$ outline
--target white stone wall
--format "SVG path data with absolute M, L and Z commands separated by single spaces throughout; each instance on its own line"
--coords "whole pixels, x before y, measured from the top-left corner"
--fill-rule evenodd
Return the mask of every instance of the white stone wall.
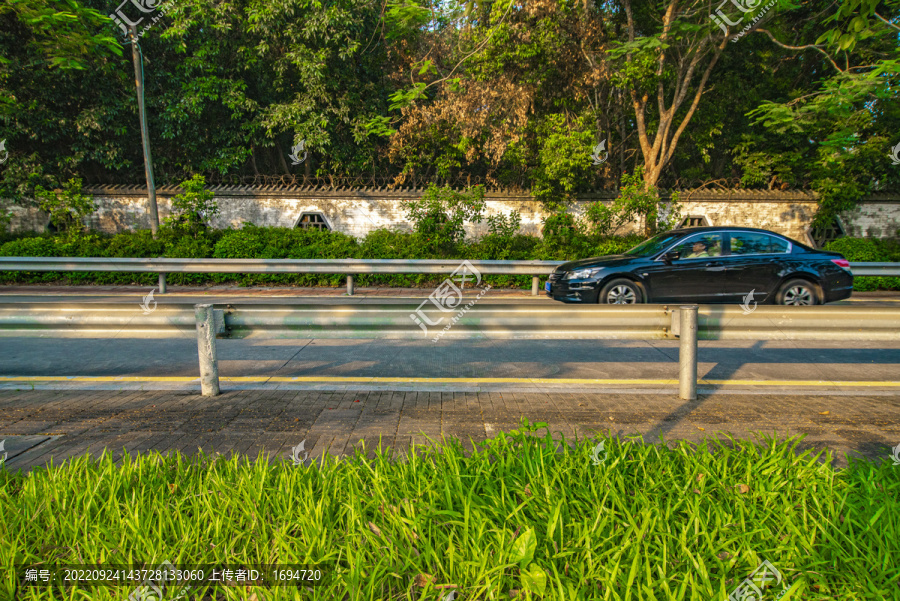
M 215 194 L 221 212 L 211 223 L 217 228 L 238 227 L 245 223 L 267 226 L 294 227 L 304 211 L 322 213 L 333 230 L 359 237 L 376 228 L 409 228 L 402 205 L 403 201 L 418 198 L 417 192 L 332 192 L 316 193 L 219 191 Z M 815 197 L 801 192 L 735 191 L 699 191 L 680 195 L 683 216 L 703 216 L 714 226 L 749 226 L 772 230 L 809 244 L 807 231 L 817 208 Z M 98 190 L 93 193 L 99 209 L 89 220 L 92 228 L 111 233 L 132 229 L 149 229 L 146 194 L 135 190 L 120 191 Z M 841 219 L 848 235 L 882 237 L 896 236 L 900 223 L 900 199 L 874 198 Z M 538 235 L 546 213 L 541 204 L 525 195 L 487 193 L 485 215 L 516 212 L 521 216 L 523 233 Z M 14 208 L 14 216 L 11 225 L 14 230 L 41 230 L 48 222 L 48 216 L 33 208 Z M 592 201 L 612 202 L 615 193 L 605 192 L 574 202 L 568 209 L 580 217 Z M 161 190 L 157 197 L 161 222 L 169 213 L 171 197 L 178 191 Z M 487 233 L 487 221 L 465 227 L 469 236 L 480 236 Z M 623 233 L 635 229 L 636 223 L 619 231 Z
M 900 201 L 870 201 L 861 205 L 855 210 L 842 217 L 841 221 L 848 235 L 855 237 L 864 237 L 883 238 L 900 237 Z

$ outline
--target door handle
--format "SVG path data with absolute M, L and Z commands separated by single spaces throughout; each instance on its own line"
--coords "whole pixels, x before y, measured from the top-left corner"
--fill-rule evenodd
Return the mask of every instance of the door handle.
M 706 271 L 725 271 L 726 267 L 720 262 L 711 262 L 706 264 Z

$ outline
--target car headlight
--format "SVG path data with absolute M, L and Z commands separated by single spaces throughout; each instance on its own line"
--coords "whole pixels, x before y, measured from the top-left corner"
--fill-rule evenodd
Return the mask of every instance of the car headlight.
M 603 267 L 597 267 L 591 268 L 581 269 L 569 272 L 567 274 L 565 278 L 566 280 L 583 279 L 591 278 L 601 271 Z

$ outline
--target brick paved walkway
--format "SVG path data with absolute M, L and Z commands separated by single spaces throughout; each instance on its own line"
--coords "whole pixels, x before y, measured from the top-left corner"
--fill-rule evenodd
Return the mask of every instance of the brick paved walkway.
M 834 466 L 845 466 L 844 453 L 871 458 L 887 458 L 892 447 L 900 443 L 900 396 L 793 396 L 757 394 L 713 395 L 689 403 L 667 395 L 530 393 L 254 391 L 232 391 L 211 399 L 188 393 L 121 391 L 0 391 L 0 437 L 48 435 L 57 436 L 8 459 L 8 468 L 14 470 L 54 463 L 89 452 L 95 456 L 106 446 L 118 460 L 124 447 L 132 454 L 150 451 L 196 453 L 198 447 L 209 453 L 239 453 L 254 457 L 263 452 L 288 459 L 291 448 L 305 439 L 310 456 L 349 453 L 362 440 L 371 449 L 380 439 L 398 452 L 443 436 L 480 440 L 517 426 L 520 416 L 549 423 L 552 431 L 562 432 L 567 438 L 591 436 L 597 433 L 625 436 L 639 434 L 649 441 L 685 439 L 696 442 L 726 431 L 738 438 L 753 438 L 753 432 L 808 435 L 800 448 L 830 449 L 836 453 Z

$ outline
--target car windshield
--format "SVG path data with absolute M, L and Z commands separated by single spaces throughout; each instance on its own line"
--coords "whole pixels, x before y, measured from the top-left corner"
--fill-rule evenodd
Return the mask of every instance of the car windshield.
M 676 234 L 672 233 L 661 234 L 643 242 L 637 246 L 625 252 L 625 254 L 630 256 L 647 257 L 657 254 L 685 234 L 681 233 Z

